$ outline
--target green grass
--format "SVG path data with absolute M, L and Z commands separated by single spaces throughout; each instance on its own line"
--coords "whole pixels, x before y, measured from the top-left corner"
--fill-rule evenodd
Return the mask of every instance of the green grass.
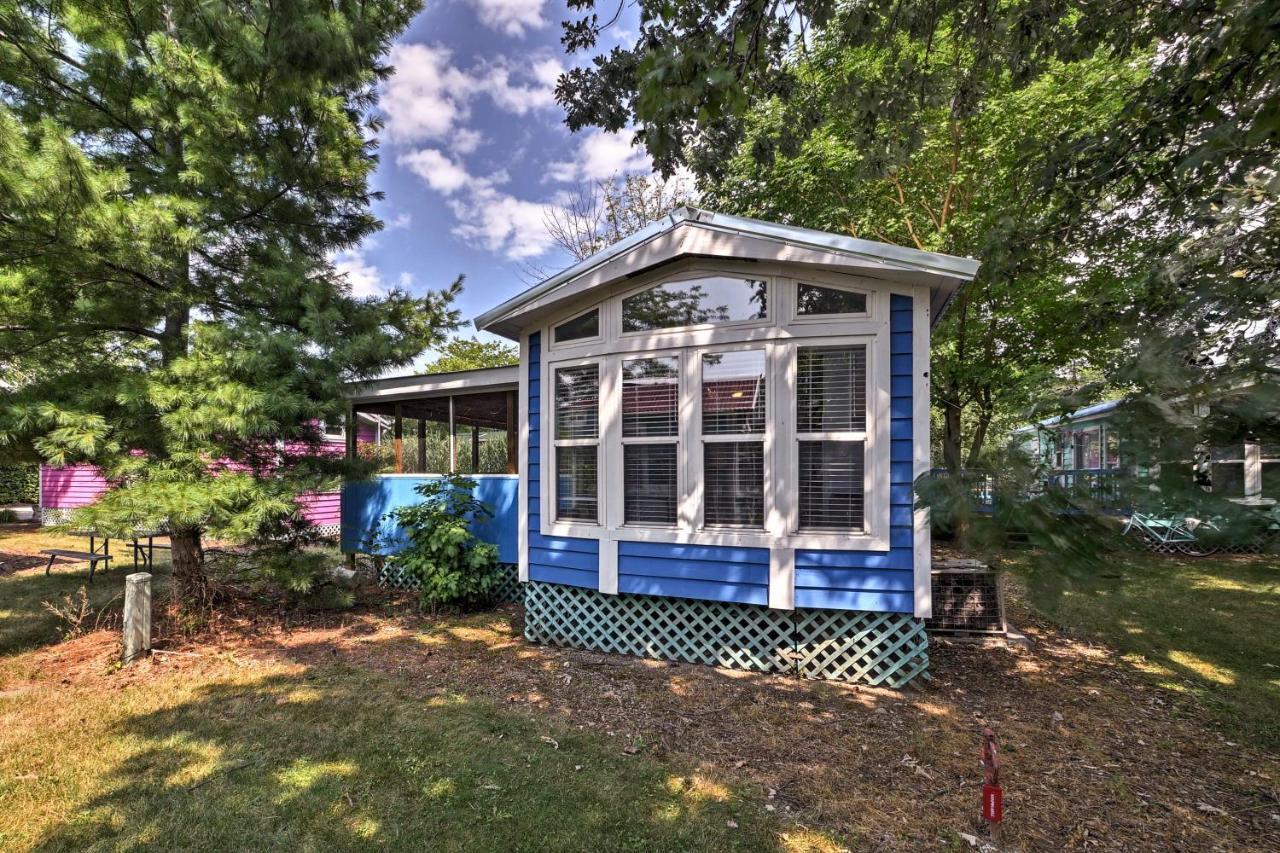
M 61 604 L 64 596 L 75 596 L 82 585 L 92 606 L 97 609 L 123 594 L 125 574 L 133 571 L 131 558 L 123 542 L 112 541 L 110 550 L 115 557 L 109 570 L 104 572 L 101 563 L 92 583 L 88 582 L 88 564 L 62 561 L 55 564 L 50 575 L 44 576 L 43 561 L 38 570 L 28 570 L 0 576 L 0 655 L 7 655 L 45 645 L 58 639 L 65 624 L 42 606 L 45 601 Z M 40 549 L 51 548 L 88 551 L 88 538 L 51 533 L 29 525 L 0 525 L 0 563 L 26 555 L 37 555 Z M 156 553 L 156 588 L 160 587 L 168 570 L 168 556 L 166 551 Z
M 1228 731 L 1274 750 L 1280 749 L 1280 559 L 1273 557 L 1219 557 L 1199 559 L 1124 553 L 1098 571 L 1068 571 L 1047 557 L 1034 557 L 1013 567 L 1025 580 L 1032 605 L 1059 625 L 1117 648 L 1134 665 L 1171 690 L 1195 695 L 1215 713 Z
M 820 834 L 786 825 L 764 808 L 764 792 L 735 778 L 713 777 L 680 760 L 623 752 L 628 741 L 527 715 L 489 700 L 429 689 L 401 678 L 342 663 L 307 664 L 272 658 L 250 659 L 211 649 L 205 659 L 175 658 L 116 673 L 111 663 L 114 635 L 95 635 L 57 648 L 66 652 L 55 661 L 41 657 L 58 639 L 59 622 L 39 605 L 85 586 L 98 605 L 121 592 L 124 572 L 116 569 L 87 586 L 87 570 L 78 565 L 56 568 L 48 579 L 38 567 L 0 579 L 0 850 L 109 850 L 144 847 L 191 850 L 260 849 L 340 850 L 373 848 L 452 850 L 831 850 L 837 846 Z M 0 544 L 11 555 L 50 546 L 48 534 L 29 531 Z

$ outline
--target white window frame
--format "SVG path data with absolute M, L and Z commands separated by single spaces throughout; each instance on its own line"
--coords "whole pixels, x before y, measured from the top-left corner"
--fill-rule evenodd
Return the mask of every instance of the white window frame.
M 790 469 L 796 473 L 796 487 L 794 517 L 788 522 L 788 530 L 798 535 L 843 535 L 854 536 L 865 535 L 868 529 L 867 499 L 871 489 L 871 478 L 868 474 L 868 460 L 873 442 L 870 398 L 874 384 L 873 358 L 874 340 L 852 341 L 842 338 L 839 343 L 818 343 L 816 339 L 796 341 L 792 358 L 795 364 L 797 391 L 791 398 L 795 413 L 795 428 L 792 435 Z M 861 442 L 863 446 L 863 523 L 860 530 L 806 530 L 801 527 L 799 503 L 800 489 L 800 466 L 799 449 L 801 442 Z M 798 356 L 800 348 L 853 347 L 863 346 L 866 372 L 865 382 L 864 417 L 867 426 L 862 430 L 832 431 L 799 431 L 798 366 Z
M 558 350 L 575 347 L 595 345 L 603 342 L 608 334 L 606 313 L 603 305 L 598 303 L 577 311 L 548 326 L 546 338 L 549 346 Z M 586 338 L 577 338 L 569 341 L 555 342 L 555 329 L 560 326 L 593 312 L 598 312 L 598 333 L 594 337 Z
M 837 322 L 871 320 L 874 314 L 875 302 L 875 291 L 866 285 L 860 284 L 855 281 L 833 281 L 831 276 L 815 275 L 811 277 L 794 277 L 789 302 L 789 315 L 787 319 L 790 324 L 804 325 Z M 823 314 L 801 314 L 799 310 L 799 285 L 807 285 L 831 290 L 862 294 L 866 300 L 867 311 Z
M 615 554 L 618 540 L 767 548 L 777 555 L 794 548 L 886 552 L 890 550 L 890 298 L 897 293 L 919 301 L 927 289 L 823 272 L 798 276 L 793 271 L 729 261 L 713 268 L 700 262 L 640 276 L 607 296 L 598 293 L 589 305 L 585 300 L 540 325 L 544 341 L 550 341 L 553 327 L 596 307 L 601 311 L 602 339 L 542 347 L 540 371 L 545 386 L 540 427 L 546 459 L 541 467 L 541 534 L 599 539 L 602 554 Z M 797 347 L 865 344 L 867 345 L 867 428 L 864 440 L 864 530 L 861 534 L 836 531 L 799 531 L 798 484 L 775 473 L 797 470 L 799 449 L 795 431 Z M 712 528 L 704 526 L 702 440 L 744 440 L 746 435 L 701 436 L 701 355 L 706 352 L 765 349 L 767 370 L 766 427 L 764 437 L 764 528 Z M 678 455 L 679 512 L 676 526 L 624 523 L 624 472 L 621 427 L 622 360 L 678 356 L 680 365 Z M 598 363 L 600 374 L 600 419 L 597 462 L 600 514 L 596 523 L 556 519 L 556 477 L 554 427 L 554 372 L 556 368 Z M 622 334 L 620 300 L 657 284 L 694 279 L 706 275 L 727 275 L 768 281 L 770 319 Z M 868 290 L 868 312 L 846 320 L 834 315 L 814 315 L 795 322 L 796 282 Z M 913 395 L 927 394 L 927 380 L 913 374 Z M 918 399 L 912 415 L 916 432 L 920 432 L 921 410 Z M 913 346 L 922 346 L 922 334 L 913 331 Z M 669 437 L 654 438 L 655 443 L 671 442 Z
M 616 366 L 618 386 L 618 437 L 616 442 L 611 442 L 605 455 L 609 455 L 616 448 L 610 469 L 619 472 L 622 489 L 626 489 L 625 450 L 626 445 L 659 444 L 674 444 L 676 448 L 677 500 L 676 520 L 670 524 L 654 522 L 627 522 L 625 518 L 625 494 L 620 504 L 618 523 L 611 526 L 632 529 L 674 530 L 681 526 L 681 510 L 687 482 L 683 460 L 686 437 L 683 430 L 684 389 L 687 383 L 684 369 L 687 355 L 684 350 L 676 349 L 643 353 L 627 353 L 616 356 Z M 675 436 L 658 436 L 626 437 L 622 430 L 622 370 L 625 362 L 647 359 L 658 359 L 674 358 L 676 362 L 677 396 L 677 431 Z
M 569 531 L 585 529 L 592 532 L 584 534 L 580 532 L 575 535 L 598 535 L 606 499 L 605 488 L 608 480 L 603 467 L 605 434 L 601 424 L 605 410 L 605 396 L 606 370 L 604 358 L 577 359 L 555 363 L 549 372 L 542 374 L 548 378 L 548 405 L 543 406 L 541 434 L 550 438 L 546 443 L 550 455 L 543 466 L 541 507 L 544 531 L 549 519 L 552 531 Z M 559 369 L 596 365 L 598 380 L 597 434 L 594 438 L 560 439 L 555 434 L 556 391 L 555 371 Z M 558 463 L 557 452 L 560 447 L 589 446 L 596 446 L 597 482 L 597 516 L 594 522 L 583 519 L 558 519 Z

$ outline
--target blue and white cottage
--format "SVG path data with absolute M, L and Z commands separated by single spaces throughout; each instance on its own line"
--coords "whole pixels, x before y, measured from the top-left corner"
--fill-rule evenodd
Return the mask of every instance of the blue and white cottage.
M 929 333 L 961 285 L 977 273 L 977 261 L 683 207 L 627 238 L 478 317 L 476 327 L 520 342 L 520 367 L 391 380 L 362 388 L 353 400 L 356 417 L 393 437 L 387 473 L 375 483 L 352 483 L 344 496 L 344 546 L 352 550 L 381 512 L 410 497 L 412 479 L 455 470 L 475 474 L 498 515 L 483 533 L 519 568 L 529 640 L 662 658 L 900 685 L 927 670 L 925 619 L 931 615 L 928 515 L 913 507 L 912 482 L 929 468 Z

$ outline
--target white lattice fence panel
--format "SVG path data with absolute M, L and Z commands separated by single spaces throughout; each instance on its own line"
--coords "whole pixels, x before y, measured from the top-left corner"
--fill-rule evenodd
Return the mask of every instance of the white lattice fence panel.
M 525 592 L 526 638 L 535 642 L 667 660 L 677 660 L 724 667 L 773 672 L 790 670 L 791 626 L 787 613 L 766 608 L 709 601 L 633 595 L 605 595 L 595 590 L 544 583 L 528 583 Z
M 495 603 L 519 603 L 522 598 L 522 590 L 518 578 L 518 570 L 516 564 L 499 564 L 501 576 L 492 599 Z M 390 563 L 384 563 L 378 575 L 378 584 L 384 588 L 417 589 L 420 585 L 419 579 L 404 573 L 398 566 Z
M 877 686 L 902 687 L 918 676 L 927 676 L 928 661 L 926 632 L 924 622 L 908 614 L 828 610 L 797 611 L 795 624 L 796 664 L 798 675 L 808 678 L 862 682 Z

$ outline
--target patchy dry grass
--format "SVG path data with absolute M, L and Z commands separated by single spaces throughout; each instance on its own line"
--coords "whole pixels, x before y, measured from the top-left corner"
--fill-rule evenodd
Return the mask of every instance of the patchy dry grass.
M 1014 564 L 1032 606 L 1072 634 L 1104 643 L 1120 652 L 1130 666 L 1150 675 L 1159 685 L 1177 695 L 1191 696 L 1208 708 L 1235 739 L 1256 742 L 1280 752 L 1280 556 L 1231 556 L 1200 559 L 1139 554 L 1122 556 L 1101 570 L 1066 572 L 1046 559 L 1031 557 Z
M 933 681 L 920 689 L 896 692 L 533 646 L 520 639 L 520 608 L 428 621 L 395 602 L 376 600 L 345 616 L 313 616 L 286 628 L 229 633 L 117 672 L 110 665 L 116 638 L 101 634 L 0 657 L 0 848 L 359 848 L 377 845 L 456 850 L 697 849 L 791 850 L 968 848 L 961 834 L 977 833 L 979 731 L 990 723 L 1002 737 L 1008 846 L 1015 849 L 1275 849 L 1280 846 L 1280 761 L 1251 743 L 1228 745 L 1194 693 L 1166 689 L 1104 646 L 1072 638 L 1034 617 L 1021 620 L 1035 642 L 1030 650 L 939 642 L 931 648 Z

